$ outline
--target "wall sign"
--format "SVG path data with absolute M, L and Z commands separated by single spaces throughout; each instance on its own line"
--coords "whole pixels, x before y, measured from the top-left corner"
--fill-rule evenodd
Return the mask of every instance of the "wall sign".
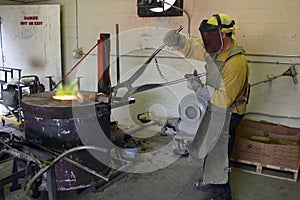
M 39 20 L 39 16 L 24 16 L 22 21 L 20 21 L 20 25 L 23 26 L 28 26 L 26 25 L 33 26 L 39 26 L 43 25 L 43 22 Z

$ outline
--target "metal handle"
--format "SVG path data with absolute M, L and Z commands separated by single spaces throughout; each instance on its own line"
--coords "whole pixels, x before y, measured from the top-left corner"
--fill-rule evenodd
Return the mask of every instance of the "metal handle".
M 118 88 L 125 87 L 130 90 L 132 89 L 132 85 L 131 84 L 137 80 L 143 73 L 148 65 L 149 65 L 152 60 L 166 45 L 164 42 L 159 48 L 155 50 L 152 54 L 138 70 L 127 80 L 113 87 L 114 92 L 116 93 L 116 91 Z M 180 26 L 176 31 L 176 33 L 179 33 L 183 28 L 183 26 Z
M 142 75 L 142 74 L 145 70 L 146 68 L 152 60 L 166 45 L 165 43 L 163 44 L 159 47 L 159 48 L 155 50 L 152 54 L 140 68 L 127 80 L 131 82 L 129 83 L 132 83 L 137 80 L 138 77 Z M 183 28 L 181 25 L 176 31 L 176 33 L 179 33 Z
M 155 51 L 153 53 L 149 58 L 148 60 L 150 60 L 149 63 L 163 48 L 168 44 L 163 43 L 165 44 L 163 44 Z M 176 31 L 176 33 L 180 33 L 181 30 L 183 30 L 183 26 L 180 26 Z

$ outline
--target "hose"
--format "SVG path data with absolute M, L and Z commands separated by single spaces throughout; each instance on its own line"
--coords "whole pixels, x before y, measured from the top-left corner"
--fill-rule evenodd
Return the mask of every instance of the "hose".
M 105 153 L 109 152 L 108 151 L 106 148 L 102 148 L 93 146 L 79 146 L 81 147 L 76 147 L 68 150 L 61 154 L 57 157 L 48 165 L 40 170 L 38 173 L 36 173 L 34 177 L 27 183 L 25 193 L 28 198 L 29 196 L 29 199 L 33 199 L 30 196 L 30 192 L 32 184 L 44 173 L 51 167 L 55 164 L 61 159 L 69 154 L 78 151 L 91 149 L 89 150 L 96 150 Z M 107 181 L 108 181 L 108 178 L 104 176 L 101 177 L 101 178 Z

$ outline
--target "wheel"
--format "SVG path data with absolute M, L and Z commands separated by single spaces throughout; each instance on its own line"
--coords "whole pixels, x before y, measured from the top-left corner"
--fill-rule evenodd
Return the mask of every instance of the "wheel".
M 0 161 L 7 159 L 10 156 L 6 153 L 2 153 L 1 150 L 4 146 L 4 144 L 8 142 L 12 137 L 10 133 L 4 132 L 0 132 L 0 141 L 1 139 L 0 148 Z

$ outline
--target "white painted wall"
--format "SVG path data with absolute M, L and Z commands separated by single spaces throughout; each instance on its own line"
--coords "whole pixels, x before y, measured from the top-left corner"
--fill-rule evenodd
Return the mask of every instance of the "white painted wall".
M 246 49 L 247 53 L 281 55 L 299 55 L 300 33 L 300 0 L 257 0 L 247 1 L 233 0 L 229 1 L 211 0 L 184 0 L 184 9 L 191 15 L 191 37 L 199 37 L 198 27 L 202 19 L 207 18 L 216 13 L 227 13 L 235 19 L 237 24 L 240 28 L 237 32 L 236 40 Z M 149 55 L 149 51 L 143 52 L 144 48 L 156 49 L 164 36 L 165 31 L 154 32 L 148 32 L 147 26 L 156 29 L 175 29 L 182 24 L 185 28 L 182 32 L 187 35 L 187 16 L 180 17 L 148 18 L 141 18 L 137 16 L 136 0 L 78 0 L 78 42 L 86 53 L 96 42 L 100 33 L 111 33 L 111 37 L 114 38 L 115 32 L 115 24 L 119 24 L 121 36 L 120 47 L 121 54 L 136 54 L 145 53 Z M 251 98 L 248 107 L 248 112 L 258 112 L 266 115 L 248 115 L 248 117 L 296 127 L 300 127 L 300 106 L 298 106 L 300 98 L 300 85 L 294 84 L 290 77 L 283 77 L 275 80 L 271 83 L 262 84 L 252 89 Z M 61 5 L 62 29 L 62 48 L 64 72 L 68 71 L 78 60 L 72 58 L 72 51 L 76 46 L 76 33 L 75 0 L 53 0 L 46 3 Z M 266 79 L 267 74 L 279 75 L 291 65 L 277 64 L 261 64 L 249 63 L 251 71 L 251 84 Z M 278 57 L 269 57 L 265 58 L 248 56 L 249 61 L 260 60 L 278 62 L 296 63 L 296 70 L 300 72 L 299 65 L 300 57 L 283 59 Z M 144 62 L 144 58 L 121 58 L 121 71 L 133 69 Z M 167 67 L 184 65 L 175 60 L 167 62 Z M 178 78 L 186 72 L 191 72 L 190 67 L 186 70 L 183 66 L 183 70 L 174 77 Z M 91 55 L 90 61 L 86 61 L 92 68 L 96 66 Z M 0 0 L 0 4 L 12 4 L 11 1 Z M 112 38 L 112 54 L 115 54 L 114 43 Z M 168 50 L 168 54 L 174 55 L 174 51 Z M 140 32 L 141 27 L 146 33 Z M 175 88 L 175 91 L 183 91 Z M 273 118 L 267 115 L 274 115 Z
M 1 66 L 12 68 L 16 68 L 22 70 L 21 76 L 26 76 L 37 75 L 42 83 L 48 88 L 48 80 L 44 77 L 49 76 L 61 77 L 61 57 L 60 24 L 60 5 L 0 5 L 0 14 L 2 21 L 1 27 L 2 29 L 2 45 L 1 52 L 4 56 L 4 63 L 1 62 Z M 14 78 L 18 78 L 16 72 Z M 0 76 L 5 76 L 2 72 Z M 4 81 L 4 77 L 0 77 L 2 78 Z

